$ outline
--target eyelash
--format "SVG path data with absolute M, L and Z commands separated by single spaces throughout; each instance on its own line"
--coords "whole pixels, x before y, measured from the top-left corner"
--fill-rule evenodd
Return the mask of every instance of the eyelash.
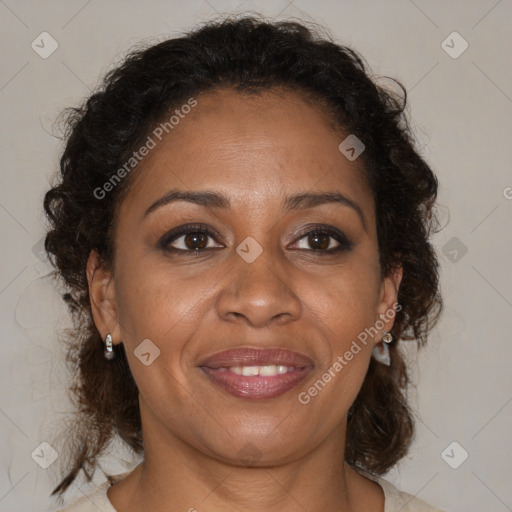
M 184 235 L 195 233 L 205 234 L 214 239 L 221 238 L 220 235 L 205 224 L 193 224 L 179 227 L 167 233 L 159 240 L 158 245 L 159 249 L 167 252 L 189 256 L 194 255 L 210 250 L 219 248 L 193 249 L 178 249 L 169 247 L 169 244 Z M 314 226 L 307 231 L 299 236 L 298 240 L 300 240 L 314 234 L 319 235 L 327 235 L 335 239 L 339 245 L 333 249 L 324 250 L 316 249 L 298 249 L 323 255 L 331 255 L 346 251 L 351 251 L 355 244 L 342 232 L 334 228 L 319 226 Z

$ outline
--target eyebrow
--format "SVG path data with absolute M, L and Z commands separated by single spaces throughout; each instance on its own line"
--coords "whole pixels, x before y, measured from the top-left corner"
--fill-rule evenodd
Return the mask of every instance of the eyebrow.
M 185 201 L 208 208 L 219 209 L 231 209 L 230 199 L 223 194 L 209 190 L 197 191 L 191 191 L 171 190 L 159 199 L 152 203 L 142 216 L 143 219 L 156 210 L 175 201 Z M 320 192 L 314 193 L 308 192 L 286 197 L 282 202 L 282 208 L 288 211 L 306 209 L 316 207 L 325 204 L 336 203 L 353 209 L 358 215 L 365 229 L 366 229 L 366 221 L 362 210 L 358 203 L 338 192 Z

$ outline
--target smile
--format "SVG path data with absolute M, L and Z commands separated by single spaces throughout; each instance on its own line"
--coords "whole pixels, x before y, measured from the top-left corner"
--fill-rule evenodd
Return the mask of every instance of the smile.
M 244 366 L 211 368 L 207 367 L 199 367 L 202 371 L 212 383 L 238 398 L 255 399 L 264 399 L 277 397 L 298 386 L 306 377 L 312 369 L 312 367 L 305 367 L 299 368 L 290 366 L 278 365 L 266 365 L 264 366 Z

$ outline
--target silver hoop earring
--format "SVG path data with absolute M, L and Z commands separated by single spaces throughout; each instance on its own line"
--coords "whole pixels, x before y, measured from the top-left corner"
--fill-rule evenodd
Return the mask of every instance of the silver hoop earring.
M 389 347 L 388 345 L 393 341 L 393 335 L 389 332 L 385 332 L 382 339 L 382 342 L 378 343 L 373 349 L 372 354 L 373 358 L 382 364 L 387 365 L 385 366 L 390 366 L 391 362 L 390 358 Z
M 104 353 L 105 358 L 109 360 L 113 359 L 114 355 L 113 349 L 112 338 L 111 334 L 110 333 L 106 335 L 105 340 L 105 345 L 106 345 Z

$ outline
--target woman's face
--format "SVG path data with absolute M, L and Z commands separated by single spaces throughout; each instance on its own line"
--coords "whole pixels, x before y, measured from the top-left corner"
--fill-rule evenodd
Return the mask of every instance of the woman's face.
M 382 338 L 381 330 L 365 344 L 357 340 L 395 304 L 400 272 L 381 280 L 373 198 L 364 178 L 361 158 L 350 162 L 337 148 L 346 136 L 334 131 L 323 114 L 291 92 L 269 92 L 248 96 L 225 90 L 196 97 L 197 105 L 160 141 L 153 135 L 156 144 L 134 172 L 132 186 L 121 204 L 115 236 L 116 257 L 114 274 L 95 266 L 94 254 L 89 261 L 88 271 L 95 321 L 101 334 L 112 333 L 115 343 L 123 342 L 131 370 L 137 383 L 146 448 L 164 452 L 164 447 L 184 443 L 209 456 L 231 463 L 279 464 L 302 457 L 329 438 L 343 445 L 346 415 L 364 380 L 373 345 Z M 282 348 L 307 356 L 313 365 L 302 371 L 299 384 L 271 396 L 231 392 L 213 382 L 201 366 L 209 357 L 226 349 L 245 348 Z M 168 201 L 170 191 L 221 194 L 230 204 L 203 204 L 186 200 Z M 290 196 L 338 193 L 341 200 L 315 203 L 309 199 L 290 201 Z M 168 235 L 171 230 L 192 224 L 191 234 Z M 393 320 L 384 320 L 384 330 L 390 330 Z

